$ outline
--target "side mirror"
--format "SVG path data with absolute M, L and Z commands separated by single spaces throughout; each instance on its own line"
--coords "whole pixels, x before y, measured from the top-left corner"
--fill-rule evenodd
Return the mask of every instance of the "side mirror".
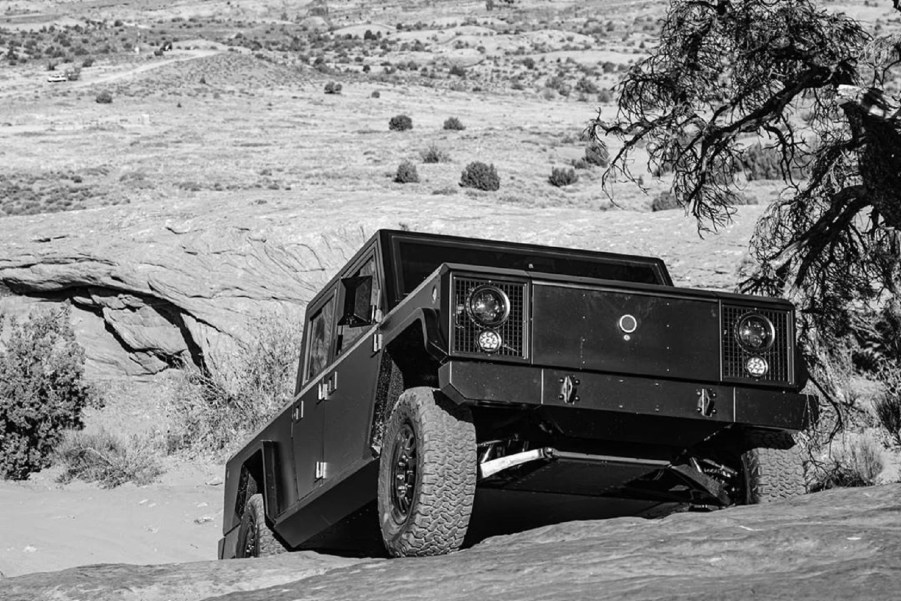
M 371 275 L 343 278 L 341 282 L 344 289 L 344 305 L 342 314 L 338 324 L 340 326 L 357 327 L 371 324 L 373 320 L 372 302 L 371 302 L 373 279 Z

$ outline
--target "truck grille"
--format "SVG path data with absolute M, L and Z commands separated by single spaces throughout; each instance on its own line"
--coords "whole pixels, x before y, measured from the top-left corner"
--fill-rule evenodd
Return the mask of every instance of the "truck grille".
M 724 380 L 737 380 L 789 384 L 793 383 L 793 326 L 790 311 L 755 308 L 757 307 L 723 305 L 722 312 L 723 339 L 722 344 L 722 372 Z M 766 352 L 752 354 L 741 348 L 735 336 L 735 326 L 741 318 L 750 313 L 758 314 L 767 318 L 773 323 L 775 331 L 775 340 L 773 346 Z M 746 361 L 754 356 L 763 357 L 769 365 L 768 373 L 759 378 L 751 377 L 745 369 Z
M 454 276 L 452 280 L 454 306 L 451 312 L 451 353 L 469 355 L 518 358 L 523 359 L 528 357 L 528 346 L 525 313 L 527 286 L 526 282 L 511 282 L 485 278 L 474 278 Z M 492 329 L 500 335 L 503 341 L 502 347 L 491 355 L 479 349 L 478 336 L 483 330 L 489 329 L 474 322 L 463 308 L 471 291 L 484 283 L 496 286 L 508 296 L 511 305 L 508 319 L 502 324 Z

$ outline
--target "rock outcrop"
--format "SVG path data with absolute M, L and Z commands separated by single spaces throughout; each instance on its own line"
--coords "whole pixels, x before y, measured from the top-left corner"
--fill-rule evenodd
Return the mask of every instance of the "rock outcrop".
M 416 203 L 354 192 L 341 199 L 219 199 L 212 193 L 187 201 L 167 201 L 154 208 L 122 206 L 27 217 L 6 217 L 0 223 L 0 311 L 24 312 L 35 302 L 71 301 L 78 338 L 87 351 L 89 374 L 95 377 L 137 376 L 154 374 L 186 359 L 215 366 L 234 350 L 236 342 L 254 338 L 259 318 L 299 321 L 306 303 L 371 234 L 381 227 L 407 227 L 418 230 L 662 256 L 681 285 L 730 288 L 759 208 L 747 206 L 736 224 L 719 235 L 699 239 L 693 221 L 679 211 L 654 214 L 576 209 L 528 209 L 509 204 L 493 204 L 489 212 L 482 197 L 425 198 Z
M 492 539 L 452 555 L 419 559 L 385 560 L 334 558 L 307 552 L 260 559 L 149 566 L 101 565 L 10 578 L 0 582 L 0 597 L 7 601 L 31 601 L 37 599 L 112 601 L 268 601 L 415 600 L 422 599 L 506 601 L 513 599 L 607 599 L 620 601 L 781 599 L 797 601 L 888 601 L 897 599 L 901 580 L 901 484 L 878 487 L 828 491 L 769 505 L 738 507 L 713 513 L 681 513 L 657 521 L 634 518 L 571 522 Z

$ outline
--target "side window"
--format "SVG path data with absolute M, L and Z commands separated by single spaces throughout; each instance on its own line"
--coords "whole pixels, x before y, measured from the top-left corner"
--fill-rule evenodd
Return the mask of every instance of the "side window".
M 335 298 L 334 295 L 312 316 L 309 325 L 309 357 L 306 377 L 307 381 L 319 375 L 330 361 L 329 354 L 333 336 Z
M 374 257 L 370 257 L 359 269 L 344 280 L 344 292 L 345 300 L 349 294 L 355 294 L 356 313 L 368 313 L 373 302 L 373 293 L 377 288 Z M 339 353 L 348 348 L 365 332 L 370 323 L 366 321 L 362 323 L 356 323 L 352 321 L 343 325 Z M 347 286 L 351 281 L 358 284 L 352 289 Z

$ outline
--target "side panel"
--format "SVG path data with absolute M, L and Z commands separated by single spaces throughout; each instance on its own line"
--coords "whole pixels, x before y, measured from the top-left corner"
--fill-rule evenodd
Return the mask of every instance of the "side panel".
M 325 447 L 324 455 L 326 478 L 341 478 L 344 473 L 359 466 L 361 461 L 373 457 L 370 448 L 370 429 L 380 367 L 380 352 L 373 352 L 373 331 L 362 337 L 328 373 L 327 380 L 332 388 L 323 404 L 325 417 L 323 438 Z
M 719 381 L 720 345 L 718 303 L 716 299 L 686 298 L 664 295 L 653 295 L 613 289 L 574 287 L 536 282 L 533 288 L 533 363 L 541 365 L 556 365 L 612 373 L 643 375 L 701 381 Z M 624 316 L 631 316 L 635 322 L 628 321 L 620 326 Z

